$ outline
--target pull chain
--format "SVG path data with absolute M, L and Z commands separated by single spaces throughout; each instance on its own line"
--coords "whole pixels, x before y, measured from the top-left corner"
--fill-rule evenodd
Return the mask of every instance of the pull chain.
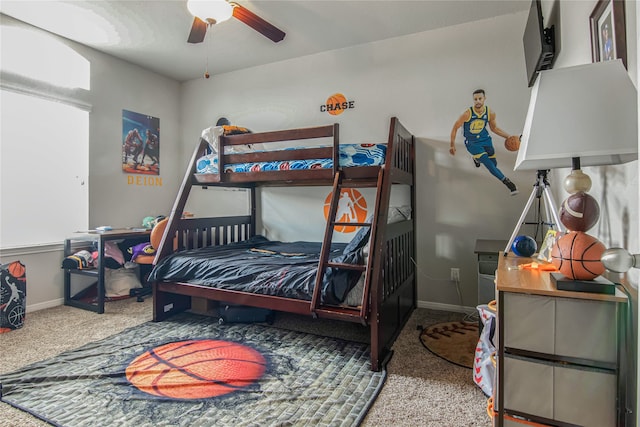
M 209 60 L 210 48 L 211 44 L 210 40 L 212 37 L 212 29 L 213 25 L 209 23 L 208 28 L 209 26 L 206 36 L 206 48 L 205 46 L 206 52 L 206 67 L 204 75 L 205 80 L 210 78 L 209 69 L 208 71 L 209 64 Z

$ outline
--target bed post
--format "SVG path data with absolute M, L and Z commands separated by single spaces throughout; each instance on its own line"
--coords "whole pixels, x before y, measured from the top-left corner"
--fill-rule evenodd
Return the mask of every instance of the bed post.
M 252 186 L 249 190 L 250 192 L 249 196 L 250 200 L 249 199 L 250 207 L 249 205 L 250 211 L 251 221 L 250 226 L 249 235 L 244 237 L 248 238 L 255 236 L 257 233 L 256 226 L 257 228 L 256 221 L 256 187 Z
M 201 139 L 190 160 L 190 165 L 187 169 L 173 207 L 170 213 L 167 226 L 161 240 L 160 246 L 157 250 L 156 256 L 153 263 L 155 265 L 159 260 L 168 255 L 173 251 L 173 238 L 177 230 L 177 222 L 181 219 L 192 185 L 193 175 L 196 171 L 196 163 L 198 158 L 205 154 L 209 144 L 205 140 Z
M 339 124 L 334 122 L 333 129 L 333 174 L 334 178 L 336 174 L 340 168 L 339 161 L 340 157 L 339 152 Z

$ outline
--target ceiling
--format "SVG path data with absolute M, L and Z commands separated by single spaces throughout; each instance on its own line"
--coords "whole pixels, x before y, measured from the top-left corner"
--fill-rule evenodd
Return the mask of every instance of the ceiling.
M 50 1 L 1 0 L 0 12 L 4 14 L 120 58 L 179 81 L 201 78 L 206 70 L 213 75 L 332 50 L 527 10 L 530 4 L 530 0 L 409 0 L 254 0 L 237 2 L 284 31 L 287 35 L 281 42 L 275 43 L 234 18 L 209 28 L 205 42 L 198 44 L 188 44 L 187 39 L 193 19 L 186 8 L 186 0 Z

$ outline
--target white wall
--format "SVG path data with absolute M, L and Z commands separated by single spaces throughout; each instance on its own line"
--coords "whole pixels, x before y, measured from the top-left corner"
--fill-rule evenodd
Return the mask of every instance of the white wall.
M 496 111 L 499 126 L 511 134 L 519 133 L 523 126 L 529 96 L 524 67 L 522 35 L 527 13 L 520 13 L 338 50 L 220 75 L 213 73 L 212 78 L 189 81 L 183 85 L 182 113 L 185 160 L 189 157 L 203 128 L 210 126 L 221 116 L 228 117 L 235 124 L 259 131 L 340 123 L 340 142 L 384 142 L 387 137 L 390 116 L 396 116 L 418 138 L 417 213 L 418 234 L 419 300 L 435 303 L 470 306 L 476 306 L 477 288 L 475 239 L 508 239 L 524 206 L 535 177 L 512 172 L 515 156 L 503 149 L 502 138 L 496 139 L 499 167 L 523 189 L 518 197 L 510 197 L 506 187 L 485 170 L 475 168 L 459 137 L 457 157 L 448 155 L 450 131 L 454 122 L 471 103 L 473 90 L 481 86 L 487 93 L 487 104 Z M 264 190 L 265 221 L 275 211 L 280 224 L 288 224 L 299 233 L 271 230 L 276 238 L 319 240 L 317 231 L 308 232 L 309 218 L 319 218 L 318 227 L 323 228 L 320 210 L 328 189 L 317 188 L 309 191 L 294 190 L 288 197 L 283 190 Z M 355 108 L 337 116 L 321 112 L 319 106 L 336 91 L 355 101 Z M 230 194 L 208 190 L 189 206 L 191 210 L 204 211 L 207 205 L 219 206 Z M 450 267 L 461 268 L 462 305 L 449 276 Z M 302 197 L 319 201 L 306 210 L 300 211 Z
M 633 253 L 640 253 L 639 191 L 638 160 L 624 165 L 601 167 L 585 167 L 584 171 L 591 177 L 593 184 L 589 193 L 598 200 L 601 210 L 601 216 L 598 224 L 588 232 L 599 239 L 608 247 L 625 247 Z M 562 44 L 562 50 L 553 68 L 559 68 L 583 64 L 591 62 L 589 17 L 597 2 L 573 2 L 558 2 Z M 636 13 L 637 4 L 633 1 L 625 1 L 626 17 L 627 67 L 631 79 L 637 88 L 638 84 L 638 70 L 637 63 L 638 51 Z M 569 196 L 562 187 L 563 179 L 571 171 L 568 169 L 553 170 L 553 192 L 561 200 Z M 632 268 L 628 275 L 629 281 L 637 288 L 639 282 L 640 270 Z M 597 99 L 594 103 L 594 112 L 597 112 Z
M 57 38 L 89 60 L 91 64 L 91 89 L 83 100 L 91 105 L 89 137 L 89 226 L 110 225 L 115 227 L 140 226 L 144 216 L 169 213 L 184 172 L 184 166 L 180 160 L 182 145 L 180 139 L 180 83 L 147 71 L 139 67 L 62 38 Z M 127 174 L 121 171 L 121 153 L 122 113 L 124 109 L 151 115 L 160 118 L 161 134 L 160 165 L 161 186 L 128 185 Z M 27 311 L 61 304 L 63 296 L 63 275 L 60 267 L 63 255 L 61 247 L 50 247 L 41 252 L 31 253 L 27 251 L 2 251 L 1 263 L 20 259 L 27 266 Z M 2 14 L 2 24 L 20 26 L 40 31 Z M 29 224 L 16 224 L 18 228 Z

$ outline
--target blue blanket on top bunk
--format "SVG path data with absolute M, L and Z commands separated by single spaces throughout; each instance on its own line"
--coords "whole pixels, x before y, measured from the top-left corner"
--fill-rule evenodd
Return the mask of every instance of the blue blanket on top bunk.
M 333 161 L 330 157 L 325 159 L 310 159 L 245 163 L 225 164 L 225 172 L 246 172 L 267 171 L 290 170 L 325 169 L 333 167 Z M 339 146 L 339 162 L 341 167 L 366 166 L 374 166 L 383 164 L 386 152 L 386 144 L 344 144 Z M 208 173 L 218 173 L 218 158 L 216 153 L 203 156 L 196 161 L 196 172 L 201 174 Z M 296 150 L 296 148 L 291 148 L 288 150 Z
M 271 241 L 262 236 L 256 236 L 244 241 L 230 244 L 176 252 L 163 259 L 155 266 L 148 280 L 182 282 L 218 288 L 304 300 L 311 300 L 315 283 L 321 244 L 314 242 L 286 242 Z M 327 268 L 321 291 L 321 301 L 326 304 L 341 304 L 357 282 L 362 272 L 332 268 Z M 349 244 L 334 243 L 331 248 L 330 261 L 353 264 L 363 264 L 362 248 L 368 242 L 368 227 L 366 232 L 358 233 Z

